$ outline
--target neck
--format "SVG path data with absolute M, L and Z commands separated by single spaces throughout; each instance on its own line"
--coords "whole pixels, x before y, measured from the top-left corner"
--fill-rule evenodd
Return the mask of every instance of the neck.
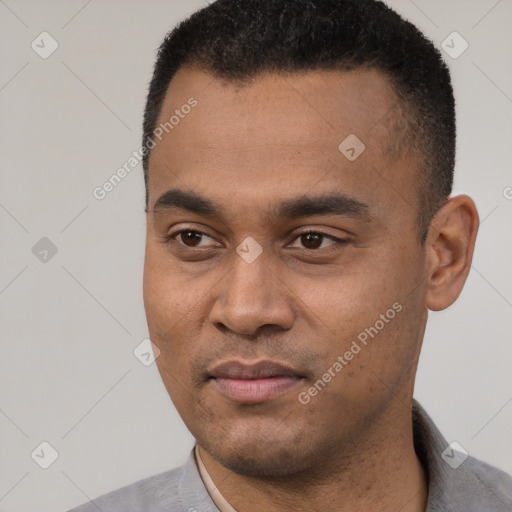
M 361 512 L 369 510 L 377 512 L 424 512 L 427 500 L 427 478 L 414 450 L 412 424 L 412 399 L 408 407 L 398 399 L 357 441 L 351 448 L 341 447 L 339 453 L 334 454 L 329 461 L 323 460 L 306 472 L 281 478 L 253 477 L 236 474 L 219 463 L 199 445 L 198 449 L 203 462 L 213 481 L 227 501 L 239 512 L 255 512 L 329 510 L 336 510 L 340 512 Z

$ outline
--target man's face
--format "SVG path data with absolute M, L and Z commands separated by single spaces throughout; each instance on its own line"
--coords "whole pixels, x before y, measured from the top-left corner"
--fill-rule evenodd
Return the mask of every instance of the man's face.
M 418 239 L 418 193 L 415 162 L 391 151 L 390 119 L 396 99 L 387 79 L 379 71 L 365 70 L 262 75 L 244 87 L 221 82 L 206 73 L 183 67 L 173 79 L 158 121 L 163 123 L 179 113 L 179 119 L 152 151 L 150 160 L 144 298 L 151 340 L 161 351 L 157 363 L 162 379 L 179 413 L 199 444 L 227 468 L 256 475 L 301 471 L 350 452 L 383 411 L 410 394 L 426 318 L 424 275 L 426 258 Z M 181 108 L 192 98 L 198 102 L 193 108 Z

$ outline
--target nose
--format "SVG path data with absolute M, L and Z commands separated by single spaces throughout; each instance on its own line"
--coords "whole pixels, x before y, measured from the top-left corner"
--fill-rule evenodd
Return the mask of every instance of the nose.
M 273 326 L 286 330 L 290 329 L 294 323 L 295 314 L 292 304 L 290 292 L 277 272 L 269 263 L 264 252 L 255 261 L 248 263 L 236 253 L 231 268 L 219 284 L 213 307 L 210 313 L 210 319 L 213 325 L 221 329 L 226 328 L 238 334 L 250 335 L 256 333 L 263 326 Z

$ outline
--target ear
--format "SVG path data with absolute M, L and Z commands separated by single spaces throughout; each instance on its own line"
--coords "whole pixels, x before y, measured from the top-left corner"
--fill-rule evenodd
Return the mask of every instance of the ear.
M 479 224 L 479 216 L 475 205 L 472 199 L 464 194 L 449 199 L 433 218 L 427 235 L 426 244 L 427 284 L 426 305 L 430 310 L 435 311 L 443 310 L 455 302 L 462 290 L 471 266 L 475 242 Z

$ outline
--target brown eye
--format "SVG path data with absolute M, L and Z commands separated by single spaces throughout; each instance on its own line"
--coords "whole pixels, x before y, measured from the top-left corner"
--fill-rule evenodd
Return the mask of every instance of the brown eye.
M 176 242 L 182 246 L 191 248 L 198 247 L 208 247 L 219 246 L 215 239 L 209 235 L 203 232 L 191 229 L 183 229 L 168 235 L 164 238 L 165 243 Z
M 178 234 L 180 235 L 181 241 L 185 244 L 183 245 L 191 246 L 193 247 L 198 246 L 201 241 L 203 236 L 201 233 L 194 231 L 184 231 Z
M 301 241 L 304 246 L 308 249 L 317 249 L 321 246 L 323 235 L 310 233 L 306 233 L 306 234 L 301 235 Z
M 295 240 L 293 247 L 302 249 L 315 250 L 322 249 L 331 245 L 340 244 L 346 241 L 321 232 L 310 232 L 306 232 L 299 234 Z M 294 245 L 298 243 L 300 245 Z M 324 243 L 327 241 L 329 243 Z

